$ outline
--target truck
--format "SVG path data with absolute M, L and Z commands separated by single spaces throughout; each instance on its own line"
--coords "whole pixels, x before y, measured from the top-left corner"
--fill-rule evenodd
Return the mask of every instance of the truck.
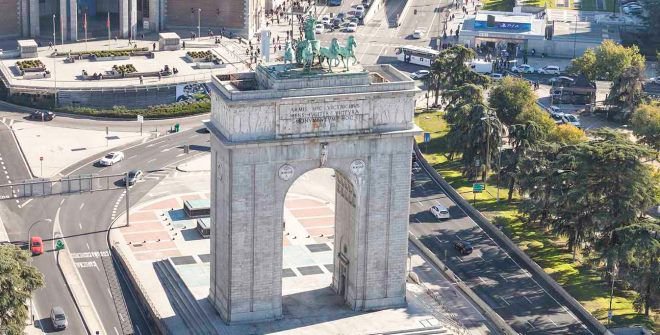
M 493 66 L 492 62 L 483 61 L 477 60 L 475 60 L 470 63 L 469 67 L 474 71 L 478 73 L 485 74 L 489 74 L 493 72 Z

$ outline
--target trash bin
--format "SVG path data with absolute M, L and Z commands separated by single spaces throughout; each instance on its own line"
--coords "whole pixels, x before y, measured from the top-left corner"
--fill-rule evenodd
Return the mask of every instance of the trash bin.
M 180 126 L 178 123 L 174 125 L 174 132 L 179 132 L 180 128 Z

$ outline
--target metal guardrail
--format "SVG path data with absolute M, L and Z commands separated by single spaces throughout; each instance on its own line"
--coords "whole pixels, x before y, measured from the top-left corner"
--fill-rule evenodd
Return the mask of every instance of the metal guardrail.
M 526 270 L 529 271 L 538 284 L 548 291 L 553 292 L 555 296 L 561 300 L 571 312 L 595 334 L 604 334 L 608 335 L 612 333 L 594 317 L 576 300 L 567 292 L 538 265 L 522 251 L 504 234 L 491 224 L 489 220 L 473 207 L 443 178 L 425 160 L 416 142 L 414 150 L 419 160 L 430 173 L 431 178 L 435 180 L 445 192 L 449 198 L 465 211 L 467 215 L 497 243 L 499 247 L 503 249 L 519 262 L 525 265 Z
M 116 174 L 99 176 L 94 174 L 86 175 L 68 176 L 58 179 L 53 180 L 45 178 L 41 178 L 15 183 L 0 185 L 0 200 L 13 199 L 17 199 L 29 197 L 41 197 L 57 195 L 62 195 L 74 193 L 103 191 L 121 189 L 125 189 L 125 185 L 115 183 L 124 178 L 127 174 Z

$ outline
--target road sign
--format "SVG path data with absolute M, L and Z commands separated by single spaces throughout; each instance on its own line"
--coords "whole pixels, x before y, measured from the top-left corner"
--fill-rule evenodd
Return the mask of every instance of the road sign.
M 476 193 L 482 193 L 485 189 L 485 184 L 483 183 L 474 183 L 473 186 L 473 192 Z
M 56 242 L 56 250 L 60 250 L 64 249 L 64 242 L 60 239 L 59 238 Z
M 431 134 L 429 132 L 425 132 L 424 135 L 424 143 L 426 143 L 430 142 L 431 138 Z
M 608 319 L 611 320 L 613 316 L 613 313 L 610 309 L 608 312 Z
M 40 161 L 43 161 L 43 156 L 40 156 L 39 160 L 40 158 Z
M 478 167 L 480 166 L 480 161 L 481 160 L 477 159 L 475 161 L 475 166 Z
M 137 122 L 142 123 L 144 122 L 144 119 L 142 115 L 137 115 Z

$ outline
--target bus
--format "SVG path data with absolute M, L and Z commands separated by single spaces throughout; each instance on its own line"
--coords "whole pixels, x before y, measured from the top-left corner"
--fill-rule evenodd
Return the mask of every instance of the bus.
M 413 46 L 403 46 L 395 48 L 395 52 L 398 60 L 403 62 L 410 63 L 423 66 L 430 67 L 432 62 L 438 57 L 439 51 L 430 48 Z

